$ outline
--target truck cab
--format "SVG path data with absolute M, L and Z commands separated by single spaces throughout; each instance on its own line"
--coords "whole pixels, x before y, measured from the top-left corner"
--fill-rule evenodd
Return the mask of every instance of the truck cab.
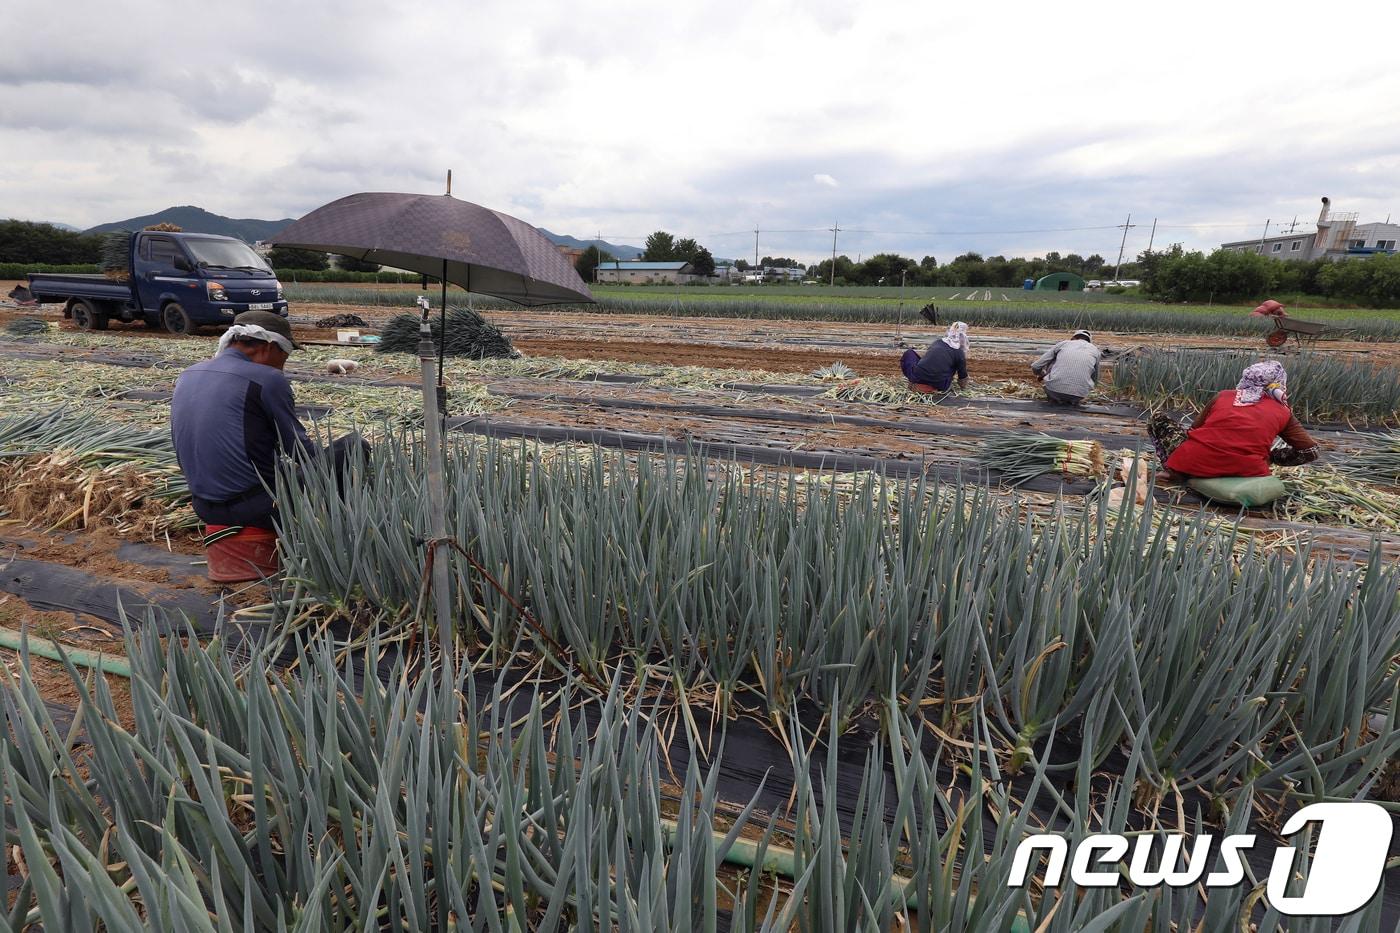
M 133 237 L 131 282 L 135 298 L 149 324 L 158 324 L 173 333 L 188 333 L 202 325 L 229 324 L 238 313 L 250 310 L 263 310 L 288 315 L 282 287 L 270 266 L 241 240 L 211 235 L 143 231 Z
M 125 279 L 108 275 L 28 274 L 30 291 L 40 303 L 64 302 L 64 313 L 83 329 L 104 330 L 110 320 L 143 321 L 150 327 L 162 327 L 175 334 L 190 334 L 200 327 L 231 324 L 236 315 L 247 310 L 265 310 L 287 317 L 288 307 L 281 285 L 270 266 L 242 240 L 215 235 L 147 230 L 130 234 L 128 267 Z

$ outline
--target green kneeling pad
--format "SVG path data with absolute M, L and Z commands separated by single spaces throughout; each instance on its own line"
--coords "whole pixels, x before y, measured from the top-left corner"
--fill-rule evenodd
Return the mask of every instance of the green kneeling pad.
M 1286 488 L 1278 477 L 1270 475 L 1255 477 L 1191 478 L 1188 482 L 1189 487 L 1207 499 L 1250 507 L 1268 504 L 1286 494 Z

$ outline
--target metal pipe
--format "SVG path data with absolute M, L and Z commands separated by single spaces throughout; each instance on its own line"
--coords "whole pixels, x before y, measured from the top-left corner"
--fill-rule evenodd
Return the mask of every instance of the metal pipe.
M 444 385 L 444 365 L 446 334 L 446 324 L 445 317 L 447 302 L 447 259 L 444 257 L 442 264 L 441 289 L 440 324 L 441 334 L 438 347 L 437 385 L 440 387 Z
M 428 483 L 428 531 L 430 539 L 431 581 L 435 620 L 437 624 L 445 676 L 451 662 L 454 636 L 450 610 L 446 516 L 446 499 L 444 477 L 444 452 L 437 391 L 433 377 L 434 349 L 429 321 L 430 303 L 426 296 L 419 296 L 418 302 L 421 313 L 419 351 L 424 414 L 425 463 Z

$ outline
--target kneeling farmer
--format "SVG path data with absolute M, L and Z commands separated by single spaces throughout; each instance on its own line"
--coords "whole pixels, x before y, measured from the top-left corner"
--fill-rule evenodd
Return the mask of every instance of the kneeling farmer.
M 1091 334 L 1085 330 L 1077 330 L 1070 339 L 1058 343 L 1031 364 L 1031 371 L 1042 381 L 1048 400 L 1056 404 L 1078 406 L 1093 389 L 1099 379 L 1099 367 L 1102 351 L 1092 343 Z
M 171 406 L 171 429 L 178 461 L 192 493 L 194 513 L 209 527 L 206 544 L 256 528 L 251 537 L 264 542 L 261 569 L 267 570 L 265 558 L 272 546 L 277 510 L 271 492 L 279 452 L 321 455 L 321 449 L 310 440 L 296 416 L 291 385 L 282 370 L 290 354 L 298 348 L 287 321 L 274 313 L 257 311 L 241 313 L 220 341 L 218 355 L 189 367 L 177 380 Z M 338 439 L 330 450 L 340 467 L 348 451 L 368 446 L 354 436 Z M 210 577 L 216 577 L 211 553 Z
M 933 341 L 922 356 L 912 349 L 905 352 L 901 359 L 901 369 L 912 390 L 924 392 L 934 391 L 943 392 L 951 389 L 952 379 L 957 376 L 959 388 L 966 388 L 968 380 L 967 361 L 968 339 L 967 334 L 968 326 L 965 322 L 956 322 L 948 328 L 946 335 Z
M 1148 431 L 1163 466 L 1208 497 L 1249 505 L 1264 504 L 1285 493 L 1282 483 L 1272 478 L 1271 466 L 1296 467 L 1318 460 L 1320 447 L 1296 419 L 1287 403 L 1287 373 L 1278 361 L 1264 361 L 1245 368 L 1235 390 L 1219 392 L 1198 415 L 1187 432 L 1169 416 L 1160 412 L 1149 421 Z M 1250 490 L 1242 497 L 1231 496 L 1231 484 Z M 1269 485 L 1238 486 L 1245 481 L 1268 478 Z M 1277 439 L 1283 439 L 1284 446 L 1274 446 Z

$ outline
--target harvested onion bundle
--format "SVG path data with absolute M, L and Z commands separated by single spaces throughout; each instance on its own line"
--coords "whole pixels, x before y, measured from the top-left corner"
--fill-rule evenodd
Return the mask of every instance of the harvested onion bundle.
M 1066 440 L 1043 434 L 1026 434 L 1004 433 L 991 436 L 983 442 L 979 455 L 979 461 L 985 468 L 1000 471 L 1002 479 L 1015 487 L 1045 473 L 1058 472 L 1069 477 L 1095 477 L 1105 475 L 1106 469 L 1103 447 L 1099 442 L 1090 440 Z

